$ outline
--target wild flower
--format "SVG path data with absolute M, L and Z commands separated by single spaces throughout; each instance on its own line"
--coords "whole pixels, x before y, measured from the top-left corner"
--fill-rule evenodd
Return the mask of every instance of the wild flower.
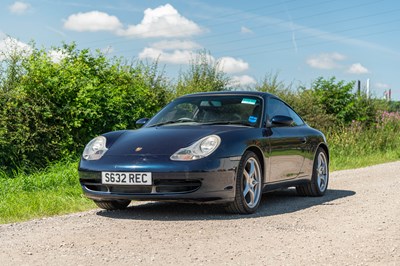
M 393 112 L 383 111 L 379 111 L 376 118 L 376 128 L 378 129 L 399 130 L 400 128 L 400 113 L 398 112 Z

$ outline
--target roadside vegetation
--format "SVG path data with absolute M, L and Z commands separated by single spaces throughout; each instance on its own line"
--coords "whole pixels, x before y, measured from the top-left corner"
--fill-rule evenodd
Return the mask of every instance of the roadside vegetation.
M 89 209 L 95 206 L 82 196 L 77 173 L 78 158 L 86 143 L 95 136 L 108 131 L 135 127 L 135 121 L 142 117 L 150 117 L 173 98 L 184 94 L 212 90 L 228 90 L 235 89 L 229 77 L 220 68 L 218 62 L 211 62 L 208 52 L 202 51 L 193 59 L 188 69 L 180 73 L 177 81 L 170 80 L 157 63 L 127 62 L 120 58 L 108 58 L 100 52 L 93 53 L 88 50 L 79 50 L 72 44 L 53 49 L 63 56 L 55 60 L 47 50 L 33 48 L 29 56 L 16 54 L 0 55 L 0 224 Z M 293 88 L 280 81 L 277 74 L 268 74 L 252 88 L 239 88 L 270 92 L 279 96 L 295 108 L 308 124 L 325 132 L 331 151 L 331 170 L 359 167 L 400 159 L 400 102 L 389 102 L 368 97 L 362 92 L 355 92 L 355 82 L 338 81 L 333 77 L 327 78 L 319 77 L 308 87 Z
M 54 163 L 50 166 L 31 174 L 26 174 L 22 172 L 18 172 L 11 177 L 3 172 L 0 175 L 0 223 L 6 223 L 32 219 L 36 218 L 68 213 L 87 210 L 95 207 L 95 204 L 83 197 L 77 177 L 77 160 L 64 160 Z

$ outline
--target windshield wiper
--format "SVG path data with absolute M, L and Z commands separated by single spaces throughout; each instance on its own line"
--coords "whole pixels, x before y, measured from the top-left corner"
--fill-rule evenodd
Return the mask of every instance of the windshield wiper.
M 210 122 L 202 123 L 202 125 L 241 125 L 245 126 L 254 127 L 255 125 L 245 121 L 213 121 L 215 122 Z
M 196 122 L 196 124 L 203 125 L 240 125 L 244 126 L 253 127 L 256 125 L 250 123 L 246 121 L 215 121 L 211 122 L 206 122 L 202 123 Z M 187 119 L 180 119 L 176 120 L 171 120 L 154 124 L 148 127 L 157 127 L 170 124 L 181 123 L 186 123 L 195 122 L 195 121 Z
M 182 123 L 194 122 L 193 120 L 185 119 L 186 120 L 182 119 L 179 119 L 175 120 L 171 120 L 154 124 L 148 127 L 157 127 L 169 124 Z

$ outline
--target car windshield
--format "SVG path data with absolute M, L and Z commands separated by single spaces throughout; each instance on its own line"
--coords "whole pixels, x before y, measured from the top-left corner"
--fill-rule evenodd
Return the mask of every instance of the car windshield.
M 198 95 L 200 96 L 195 96 L 180 98 L 172 102 L 163 109 L 147 123 L 146 127 L 162 126 L 166 125 L 185 124 L 195 125 L 214 124 L 228 124 L 245 126 L 258 127 L 261 121 L 262 109 L 262 102 L 260 98 L 254 96 L 220 95 L 206 96 Z

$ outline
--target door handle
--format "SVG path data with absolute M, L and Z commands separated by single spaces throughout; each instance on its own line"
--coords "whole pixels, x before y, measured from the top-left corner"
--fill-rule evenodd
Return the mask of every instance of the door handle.
M 307 138 L 306 137 L 302 137 L 301 139 L 300 137 L 300 141 L 303 145 L 304 144 L 307 142 Z

